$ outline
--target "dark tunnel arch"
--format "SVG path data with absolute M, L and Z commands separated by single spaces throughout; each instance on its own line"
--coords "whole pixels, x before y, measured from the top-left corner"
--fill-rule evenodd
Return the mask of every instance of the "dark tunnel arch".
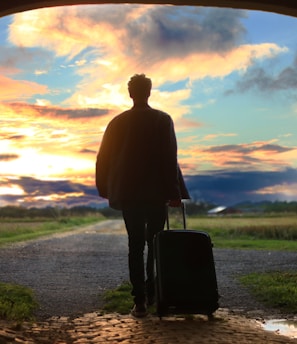
M 0 17 L 28 10 L 49 7 L 71 5 L 96 4 L 122 4 L 126 3 L 149 4 L 163 4 L 197 6 L 217 7 L 236 8 L 273 12 L 297 17 L 297 4 L 296 0 L 217 0 L 143 0 L 132 0 L 128 1 L 122 0 L 111 0 L 107 1 L 101 0 L 11 0 L 9 1 L 1 1 L 0 8 Z

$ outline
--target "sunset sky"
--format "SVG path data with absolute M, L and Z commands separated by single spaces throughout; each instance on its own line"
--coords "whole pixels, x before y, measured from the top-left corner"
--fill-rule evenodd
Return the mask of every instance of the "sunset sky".
M 134 73 L 144 73 L 154 81 L 150 105 L 169 113 L 174 120 L 178 143 L 178 158 L 193 200 L 213 202 L 219 205 L 231 205 L 243 201 L 280 200 L 297 201 L 297 18 L 264 12 L 200 7 L 141 5 L 92 5 L 41 9 L 0 18 L 0 124 L 0 206 L 19 205 L 28 207 L 89 205 L 98 206 L 104 201 L 98 197 L 94 181 L 95 159 L 106 124 L 115 116 L 133 105 L 127 93 L 127 82 Z

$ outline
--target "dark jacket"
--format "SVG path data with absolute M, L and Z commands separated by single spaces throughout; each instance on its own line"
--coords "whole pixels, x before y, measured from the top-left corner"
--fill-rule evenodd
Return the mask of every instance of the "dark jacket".
M 102 140 L 96 163 L 96 185 L 100 196 L 108 199 L 110 206 L 120 210 L 125 202 L 142 202 L 163 203 L 171 199 L 190 198 L 183 182 L 182 177 L 177 161 L 177 145 L 173 122 L 170 116 L 166 113 L 148 107 L 135 107 L 115 117 L 108 125 Z

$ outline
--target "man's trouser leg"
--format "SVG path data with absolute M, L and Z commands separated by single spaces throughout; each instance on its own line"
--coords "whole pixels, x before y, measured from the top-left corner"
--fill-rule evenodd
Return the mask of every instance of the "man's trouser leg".
M 144 259 L 145 235 L 145 215 L 144 210 L 140 207 L 125 207 L 123 210 L 123 216 L 125 223 L 128 235 L 128 245 L 129 250 L 128 257 L 129 273 L 132 286 L 132 295 L 134 296 L 134 300 L 135 304 L 145 302 L 145 282 Z
M 130 279 L 132 286 L 132 293 L 135 303 L 145 302 L 146 292 L 150 298 L 154 296 L 154 266 L 153 243 L 153 239 L 155 234 L 163 229 L 164 227 L 166 216 L 166 205 L 138 205 L 136 206 L 123 207 L 123 216 L 128 234 L 129 252 L 128 258 Z M 144 256 L 145 241 L 148 245 L 148 252 L 146 270 L 147 278 L 145 283 Z

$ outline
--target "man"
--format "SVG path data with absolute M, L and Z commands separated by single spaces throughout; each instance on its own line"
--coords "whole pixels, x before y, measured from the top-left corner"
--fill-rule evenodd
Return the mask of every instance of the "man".
M 143 74 L 139 75 L 135 74 L 128 83 L 129 94 L 133 101 L 133 107 L 117 116 L 108 125 L 102 140 L 96 163 L 96 185 L 100 196 L 108 199 L 111 207 L 117 209 L 121 209 L 128 234 L 129 250 L 128 260 L 130 279 L 135 303 L 131 313 L 137 317 L 147 316 L 147 305 L 153 304 L 155 295 L 154 282 L 153 238 L 157 232 L 163 230 L 166 217 L 166 206 L 181 206 L 181 198 L 189 198 L 177 161 L 177 145 L 173 121 L 169 115 L 161 111 L 151 108 L 148 104 L 152 85 L 151 80 Z M 145 281 L 144 250 L 146 241 L 148 246 L 148 252 L 146 264 L 146 279 Z

